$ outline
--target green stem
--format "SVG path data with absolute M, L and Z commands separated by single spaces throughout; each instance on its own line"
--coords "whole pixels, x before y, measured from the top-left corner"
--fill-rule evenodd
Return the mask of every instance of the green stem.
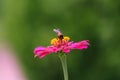
M 64 80 L 68 80 L 68 76 L 67 65 L 67 55 L 65 54 L 61 55 L 59 55 L 59 57 L 61 61 L 63 70 L 64 76 Z

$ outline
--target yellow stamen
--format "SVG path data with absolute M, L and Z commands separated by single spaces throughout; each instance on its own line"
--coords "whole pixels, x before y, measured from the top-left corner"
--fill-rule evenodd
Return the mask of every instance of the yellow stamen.
M 58 39 L 57 38 L 53 38 L 51 41 L 51 44 L 55 44 L 53 43 L 58 42 Z
M 66 36 L 62 39 L 68 41 L 70 40 L 70 38 Z
M 58 46 L 62 44 L 66 44 L 70 39 L 70 38 L 66 36 L 62 39 L 62 43 L 59 38 L 54 38 L 51 40 L 51 44 L 55 46 Z

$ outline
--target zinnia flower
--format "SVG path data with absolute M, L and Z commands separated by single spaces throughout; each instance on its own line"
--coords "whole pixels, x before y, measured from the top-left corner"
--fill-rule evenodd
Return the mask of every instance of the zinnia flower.
M 35 57 L 39 56 L 37 57 L 42 58 L 47 55 L 53 53 L 57 53 L 61 52 L 67 54 L 73 49 L 84 50 L 82 49 L 87 49 L 89 44 L 89 41 L 88 40 L 78 41 L 80 42 L 68 41 L 71 39 L 67 36 L 63 36 L 63 35 L 59 29 L 54 29 L 53 31 L 57 33 L 57 38 L 53 38 L 51 41 L 51 45 L 47 47 L 39 46 L 36 48 L 34 50 Z

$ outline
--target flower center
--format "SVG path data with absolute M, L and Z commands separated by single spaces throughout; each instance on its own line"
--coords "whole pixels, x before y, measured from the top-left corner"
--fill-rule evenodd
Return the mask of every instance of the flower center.
M 70 38 L 66 36 L 61 39 L 62 38 L 54 38 L 51 40 L 51 44 L 55 46 L 56 47 L 65 46 L 63 45 L 68 45 L 68 40 L 69 42 Z

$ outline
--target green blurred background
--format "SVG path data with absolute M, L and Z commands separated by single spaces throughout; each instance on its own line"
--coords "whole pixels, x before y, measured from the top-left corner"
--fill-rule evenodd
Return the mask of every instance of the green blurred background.
M 5 40 L 11 44 L 14 48 L 14 49 L 18 54 L 19 58 L 22 64 L 23 70 L 29 80 L 63 80 L 63 76 L 61 64 L 59 59 L 57 55 L 55 54 L 48 55 L 42 59 L 36 58 L 35 60 L 33 52 L 34 48 L 40 45 L 45 46 L 50 45 L 50 40 L 55 37 L 56 37 L 56 35 L 53 31 L 54 28 L 59 28 L 64 34 L 64 35 L 68 36 L 74 41 L 78 41 L 86 39 L 90 40 L 90 45 L 89 49 L 81 51 L 75 50 L 72 51 L 68 56 L 68 64 L 69 76 L 69 80 L 120 80 L 120 42 L 119 44 L 120 38 L 119 34 L 120 32 L 120 1 L 118 0 L 0 0 L 0 40 Z

